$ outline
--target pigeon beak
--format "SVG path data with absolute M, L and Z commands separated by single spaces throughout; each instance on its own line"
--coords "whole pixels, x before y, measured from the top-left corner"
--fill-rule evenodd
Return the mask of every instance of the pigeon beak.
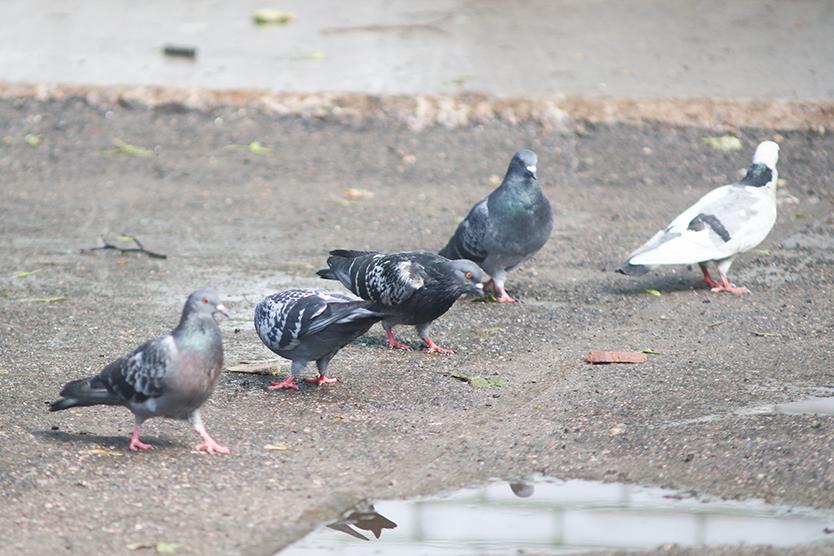
M 531 176 L 536 179 L 537 179 L 536 169 L 537 171 L 537 169 L 535 165 L 528 165 L 530 166 L 526 166 L 526 169 Z
M 215 309 L 215 312 L 223 315 L 228 318 L 230 317 L 230 314 L 226 308 L 223 304 L 218 304 Z

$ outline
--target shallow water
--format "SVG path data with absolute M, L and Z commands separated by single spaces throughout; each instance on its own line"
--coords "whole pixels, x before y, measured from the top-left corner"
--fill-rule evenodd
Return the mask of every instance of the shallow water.
M 435 497 L 401 501 L 383 501 L 348 511 L 343 519 L 323 526 L 279 553 L 284 556 L 330 553 L 440 556 L 444 555 L 536 553 L 563 554 L 595 549 L 647 549 L 670 544 L 693 547 L 701 546 L 766 544 L 784 547 L 808 543 L 825 543 L 834 547 L 834 535 L 825 531 L 834 529 L 834 512 L 803 508 L 771 505 L 759 500 L 742 501 L 700 500 L 677 491 L 623 484 L 576 480 L 562 481 L 545 478 L 530 482 L 496 482 Z

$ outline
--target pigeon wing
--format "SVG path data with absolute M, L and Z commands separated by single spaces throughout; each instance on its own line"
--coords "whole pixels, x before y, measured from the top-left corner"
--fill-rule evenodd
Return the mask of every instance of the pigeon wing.
M 487 234 L 489 213 L 487 199 L 481 201 L 473 206 L 466 218 L 461 222 L 446 247 L 439 252 L 440 255 L 449 259 L 467 259 L 477 262 L 481 262 L 487 257 L 488 253 L 484 245 L 484 241 Z

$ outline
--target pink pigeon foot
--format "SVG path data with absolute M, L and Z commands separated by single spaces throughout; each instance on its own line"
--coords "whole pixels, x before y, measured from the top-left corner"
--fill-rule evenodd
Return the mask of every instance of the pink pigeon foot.
M 140 429 L 138 426 L 134 426 L 130 437 L 129 446 L 130 451 L 140 451 L 149 450 L 155 448 L 151 445 L 146 443 L 141 442 L 139 435 Z
M 399 342 L 395 338 L 392 330 L 386 330 L 386 334 L 388 338 L 389 342 L 389 349 L 400 349 L 409 351 L 413 348 L 407 344 Z
M 205 452 L 209 454 L 229 454 L 230 450 L 227 448 L 216 443 L 207 433 L 200 434 L 203 438 L 203 442 L 195 447 L 196 450 Z
M 728 279 L 725 275 L 721 275 L 722 282 L 721 284 L 711 288 L 711 291 L 715 293 L 722 292 L 727 292 L 739 295 L 745 294 L 749 294 L 750 290 L 745 287 L 736 287 L 730 283 Z
M 283 381 L 279 382 L 273 382 L 268 386 L 268 390 L 273 391 L 271 390 L 286 389 L 298 390 L 298 388 L 294 381 L 294 376 L 290 373 Z
M 499 297 L 495 300 L 500 303 L 517 303 L 517 300 L 511 298 L 503 288 L 496 288 L 496 290 L 499 295 Z
M 436 344 L 429 338 L 424 338 L 428 348 L 427 353 L 452 354 L 455 352 L 451 349 L 441 347 Z
M 704 265 L 700 265 L 703 275 L 703 280 L 709 288 L 721 288 L 720 284 L 712 278 L 707 267 Z
M 319 375 L 315 378 L 308 378 L 303 380 L 308 383 L 312 383 L 320 385 L 325 384 L 332 384 L 337 382 L 337 379 L 333 378 L 328 378 L 323 374 L 319 373 Z

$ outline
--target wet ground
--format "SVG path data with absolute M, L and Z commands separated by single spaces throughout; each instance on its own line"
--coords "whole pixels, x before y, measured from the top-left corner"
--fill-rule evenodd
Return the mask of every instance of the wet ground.
M 364 500 L 390 500 L 481 484 L 489 478 L 515 480 L 537 473 L 555 477 L 673 488 L 716 499 L 760 499 L 780 505 L 834 509 L 834 424 L 830 416 L 779 412 L 744 414 L 736 410 L 830 396 L 834 293 L 833 135 L 829 132 L 741 129 L 742 150 L 722 153 L 701 140 L 715 131 L 650 123 L 599 125 L 579 121 L 555 131 L 533 124 L 494 123 L 413 132 L 404 126 L 283 117 L 236 106 L 201 113 L 170 105 L 148 110 L 136 104 L 93 105 L 81 100 L 0 100 L 2 203 L 0 207 L 0 492 L 0 535 L 5 553 L 138 553 L 159 543 L 181 544 L 176 553 L 271 554 Z M 472 203 L 490 191 L 514 151 L 525 145 L 539 152 L 539 176 L 558 213 L 553 237 L 536 259 L 511 276 L 507 286 L 520 305 L 461 303 L 435 325 L 434 340 L 459 352 L 452 357 L 387 351 L 380 327 L 338 355 L 330 367 L 340 382 L 332 387 L 302 387 L 299 392 L 267 392 L 268 376 L 226 373 L 203 414 L 209 431 L 234 451 L 230 457 L 209 457 L 191 452 L 198 439 L 184 423 L 151 421 L 144 434 L 159 449 L 139 455 L 125 450 L 131 421 L 127 410 L 89 407 L 50 415 L 45 408 L 64 382 L 97 371 L 104 363 L 174 325 L 187 292 L 206 283 L 218 289 L 234 317 L 222 323 L 229 365 L 274 360 L 251 329 L 252 309 L 263 294 L 289 286 L 325 285 L 313 278 L 330 248 L 439 249 Z M 782 144 L 779 220 L 767 241 L 734 264 L 733 279 L 754 292 L 745 298 L 714 294 L 693 283 L 699 272 L 675 267 L 632 280 L 611 272 L 624 256 L 709 188 L 731 181 L 748 165 L 755 143 L 771 137 Z M 646 350 L 659 352 L 636 366 L 589 366 L 582 361 L 589 350 Z M 84 250 L 127 233 L 169 258 Z M 499 388 L 477 388 L 450 377 L 451 372 L 500 379 Z M 754 548 L 712 547 L 707 553 L 768 553 Z M 825 554 L 826 549 L 810 547 L 796 553 Z M 125 147 L 114 153 L 116 140 L 147 150 Z M 401 331 L 417 347 L 416 334 Z
M 455 94 L 465 91 L 514 96 L 603 95 L 634 97 L 734 98 L 824 100 L 834 98 L 834 42 L 830 39 L 834 21 L 834 7 L 828 0 L 756 0 L 677 2 L 635 0 L 630 2 L 570 0 L 529 0 L 513 2 L 458 0 L 366 0 L 362 2 L 283 0 L 279 2 L 204 0 L 183 1 L 149 0 L 138 6 L 129 2 L 104 0 L 6 0 L 0 4 L 0 21 L 6 22 L 0 37 L 0 80 L 11 82 L 156 85 L 221 89 L 254 88 L 287 91 L 404 94 Z M 256 9 L 273 6 L 292 13 L 297 19 L 285 25 L 258 27 L 252 21 Z M 163 45 L 183 45 L 197 49 L 195 60 L 162 56 Z

